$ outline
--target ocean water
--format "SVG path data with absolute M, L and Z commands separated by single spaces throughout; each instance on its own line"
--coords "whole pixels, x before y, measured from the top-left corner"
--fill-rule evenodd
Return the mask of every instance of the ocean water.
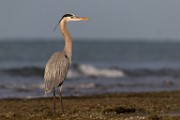
M 180 43 L 176 42 L 142 42 L 134 41 L 136 42 L 128 41 L 92 41 L 79 41 L 73 40 L 73 52 L 72 65 L 67 77 L 67 78 L 63 84 L 63 96 L 77 96 L 109 93 L 116 92 L 138 92 L 159 91 L 180 90 Z M 23 40 L 19 41 L 0 41 L 0 98 L 20 98 L 45 97 L 43 87 L 44 89 L 43 78 L 44 68 L 48 60 L 52 53 L 63 49 L 64 44 L 64 40 L 50 41 L 44 41 L 38 40 L 28 41 Z

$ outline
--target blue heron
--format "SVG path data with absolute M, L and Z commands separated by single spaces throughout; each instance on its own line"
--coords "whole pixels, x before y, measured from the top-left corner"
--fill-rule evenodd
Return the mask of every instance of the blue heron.
M 70 34 L 67 29 L 66 27 L 66 23 L 70 21 L 77 21 L 88 20 L 88 18 L 79 17 L 72 14 L 65 14 L 60 20 L 56 26 L 55 28 L 55 30 L 59 23 L 60 25 L 60 30 L 64 38 L 65 42 L 65 46 L 63 50 L 61 51 L 56 52 L 51 56 L 46 65 L 44 75 L 45 93 L 45 94 L 50 93 L 53 88 L 53 114 L 55 114 L 55 89 L 56 87 L 60 87 L 59 98 L 60 98 L 60 102 L 63 114 L 64 114 L 64 109 L 62 101 L 62 94 L 61 96 L 62 90 L 62 85 L 66 77 L 71 64 L 72 52 L 72 40 Z

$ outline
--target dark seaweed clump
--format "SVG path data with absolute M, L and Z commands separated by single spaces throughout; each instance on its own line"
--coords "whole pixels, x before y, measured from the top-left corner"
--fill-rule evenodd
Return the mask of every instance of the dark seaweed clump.
M 104 110 L 105 113 L 109 112 L 107 113 L 111 112 L 115 112 L 116 114 L 127 113 L 135 113 L 136 111 L 136 109 L 134 108 L 130 108 L 118 107 L 114 107 L 116 108 L 112 108 Z

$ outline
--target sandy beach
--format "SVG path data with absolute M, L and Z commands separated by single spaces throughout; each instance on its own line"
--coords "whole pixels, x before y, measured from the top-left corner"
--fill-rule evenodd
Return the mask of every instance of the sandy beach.
M 77 97 L 64 97 L 63 101 L 65 110 L 65 115 L 60 114 L 62 113 L 60 107 L 59 98 L 57 97 L 56 111 L 57 113 L 54 117 L 52 114 L 52 98 L 46 98 L 24 99 L 1 99 L 0 102 L 1 105 L 0 110 L 0 119 L 2 120 L 6 119 L 29 120 L 31 119 L 36 120 L 42 120 L 46 119 L 51 120 L 86 120 L 91 119 L 102 120 L 100 119 L 109 120 L 166 120 L 180 120 L 180 91 L 175 91 L 171 92 L 160 92 L 138 93 L 116 93 L 104 95 L 89 96 Z

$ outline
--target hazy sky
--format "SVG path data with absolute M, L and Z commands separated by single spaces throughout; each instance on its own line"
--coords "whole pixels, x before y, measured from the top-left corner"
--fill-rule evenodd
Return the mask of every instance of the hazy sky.
M 73 23 L 69 23 L 68 27 L 73 37 L 78 38 L 94 38 L 103 39 L 122 38 L 139 39 L 137 38 L 146 39 L 170 39 L 168 40 L 175 39 L 180 40 L 180 0 L 0 0 L 0 39 L 11 38 L 11 39 L 20 38 L 62 38 L 59 34 L 59 29 L 53 32 L 54 27 L 63 14 L 68 13 L 73 13 L 77 15 L 90 18 L 90 21 L 85 21 Z

